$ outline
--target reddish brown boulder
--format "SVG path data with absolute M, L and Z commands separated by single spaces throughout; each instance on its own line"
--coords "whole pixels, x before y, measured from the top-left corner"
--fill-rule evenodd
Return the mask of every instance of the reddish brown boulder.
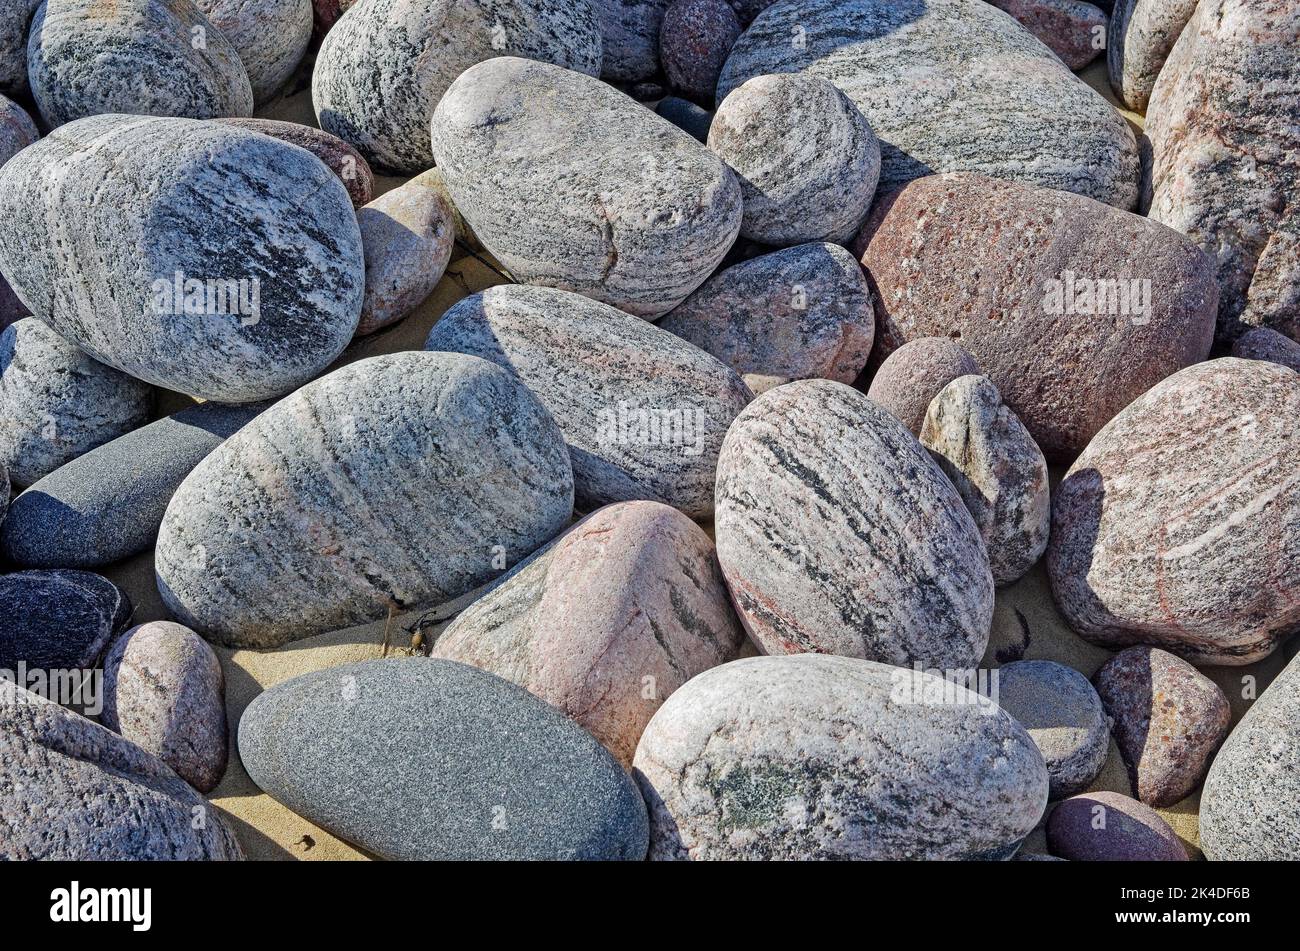
M 995 6 L 1009 13 L 1055 53 L 1074 71 L 1086 66 L 1105 49 L 1107 20 L 1106 14 L 1095 5 L 1080 0 L 988 0 Z

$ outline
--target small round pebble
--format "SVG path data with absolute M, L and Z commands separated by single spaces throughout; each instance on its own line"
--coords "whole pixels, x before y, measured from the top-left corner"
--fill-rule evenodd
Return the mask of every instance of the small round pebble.
M 919 436 L 929 404 L 946 386 L 958 377 L 982 373 L 973 357 L 960 345 L 944 337 L 919 338 L 898 348 L 881 364 L 867 392 L 869 398 L 904 423 L 913 434 Z
M 1186 851 L 1172 828 L 1151 808 L 1127 796 L 1112 792 L 1096 792 L 1076 796 L 1061 802 L 1052 813 L 1047 825 L 1048 846 L 1052 853 L 1062 858 L 1079 861 L 1188 861 Z
M 733 9 L 723 0 L 675 0 L 665 12 L 660 32 L 660 58 L 666 76 L 675 89 L 694 99 L 712 103 L 718 78 L 728 53 L 743 29 Z

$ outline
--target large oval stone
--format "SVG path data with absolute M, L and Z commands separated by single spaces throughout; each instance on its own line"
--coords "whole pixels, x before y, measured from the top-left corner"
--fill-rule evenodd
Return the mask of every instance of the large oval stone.
M 1226 358 L 1187 368 L 1149 390 L 1102 430 L 1066 474 L 1053 496 L 1053 521 L 1047 563 L 1056 602 L 1073 629 L 1092 643 L 1117 648 L 1136 644 L 1161 647 L 1197 664 L 1242 665 L 1263 658 L 1300 625 L 1300 430 L 1300 374 L 1272 363 Z
M 651 814 L 651 859 L 735 860 L 846 859 L 1008 859 L 1042 815 L 1048 796 L 1048 774 L 1036 746 L 1019 724 L 985 697 L 929 674 L 851 658 L 803 655 L 744 659 L 704 672 L 671 696 L 649 724 L 637 750 L 634 769 Z
M 763 12 L 735 44 L 718 83 L 718 101 L 746 81 L 762 74 L 804 72 L 823 76 L 841 88 L 863 113 L 882 143 L 881 190 L 886 191 L 935 172 L 971 171 L 1079 193 L 1127 210 L 1137 204 L 1140 166 L 1135 139 L 1124 120 L 1101 96 L 1069 72 L 1059 59 L 1010 17 L 983 0 L 783 0 Z
M 1049 461 L 1069 462 L 1110 418 L 1167 375 L 1208 356 L 1217 301 L 1213 262 L 1190 241 L 1166 226 L 1076 195 L 966 174 L 923 178 L 877 202 L 854 247 L 876 288 L 877 353 L 884 357 L 906 342 L 926 336 L 953 337 L 971 354 L 1033 436 Z
M 647 848 L 647 812 L 635 786 L 607 750 L 563 714 L 513 684 L 468 665 L 443 660 L 416 658 L 371 661 L 324 670 L 290 680 L 259 695 L 245 710 L 239 729 L 239 753 L 252 781 L 290 809 L 344 839 L 388 859 L 467 860 L 643 859 Z
M 647 322 L 578 295 L 547 288 L 505 285 L 468 297 L 448 310 L 427 338 L 426 349 L 459 352 L 481 357 L 508 369 L 526 385 L 554 417 L 571 451 L 578 508 L 587 511 L 615 501 L 646 499 L 667 503 L 692 516 L 707 516 L 712 511 L 717 454 L 729 424 L 752 396 L 735 372 L 710 355 Z
M 718 462 L 716 532 L 719 560 L 743 622 L 763 651 L 773 654 L 817 651 L 905 666 L 916 662 L 941 668 L 973 667 L 987 647 L 993 608 L 993 582 L 986 550 L 977 528 L 956 490 L 923 448 L 899 421 L 850 386 L 810 379 L 778 387 L 757 398 L 736 419 L 727 434 Z
M 319 129 L 294 122 L 260 118 L 230 118 L 217 121 L 250 131 L 262 133 L 308 150 L 333 170 L 347 189 L 355 208 L 359 208 L 371 201 L 374 185 L 373 171 L 362 155 L 341 139 Z
M 268 101 L 285 85 L 303 58 L 311 38 L 313 25 L 313 0 L 194 0 L 195 5 L 230 42 L 246 69 L 255 103 L 260 105 Z
M 141 379 L 204 399 L 242 403 L 283 394 L 318 375 L 348 345 L 359 318 L 364 281 L 360 233 L 348 193 L 334 173 L 307 151 L 272 138 L 221 124 L 174 119 L 98 116 L 64 127 L 19 154 L 0 170 L 0 267 L 33 313 L 98 360 Z
M 263 648 L 453 599 L 483 584 L 558 534 L 571 517 L 574 482 L 562 436 L 545 409 L 512 376 L 482 360 L 457 354 L 406 352 L 364 360 L 336 371 L 295 392 L 252 421 L 199 464 L 177 490 L 163 519 L 155 555 L 159 589 L 166 604 L 185 625 L 229 646 Z
M 742 216 L 740 188 L 732 171 L 691 136 L 601 81 L 547 64 L 503 56 L 469 69 L 453 84 L 435 110 L 432 126 L 433 151 L 454 202 L 483 244 L 518 281 L 578 292 L 636 315 L 654 319 L 678 304 L 713 272 L 737 236 Z

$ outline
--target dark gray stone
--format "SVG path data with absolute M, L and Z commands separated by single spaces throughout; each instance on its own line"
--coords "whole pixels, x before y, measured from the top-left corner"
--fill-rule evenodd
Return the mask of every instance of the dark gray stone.
M 130 618 L 132 607 L 125 594 L 107 579 L 89 572 L 56 570 L 17 572 L 0 577 L 0 669 L 14 671 L 20 661 L 30 669 L 87 669 L 95 666 L 112 636 L 122 629 Z
M 659 72 L 659 38 L 664 16 L 671 0 L 592 0 L 600 28 L 603 54 L 600 75 L 607 80 L 629 82 L 651 79 Z
M 714 115 L 715 114 L 688 100 L 673 96 L 669 96 L 660 100 L 654 109 L 658 115 L 689 134 L 701 143 L 706 143 Z
M 1235 341 L 1232 348 L 1231 355 L 1239 358 L 1272 362 L 1300 373 L 1300 344 L 1272 329 L 1260 327 L 1249 330 Z
M 231 118 L 214 120 L 234 127 L 265 134 L 308 150 L 334 171 L 347 189 L 355 207 L 359 208 L 371 201 L 373 194 L 373 172 L 365 158 L 353 147 L 339 138 L 319 129 L 294 122 L 259 118 Z
M 0 6 L 0 94 L 19 95 L 25 92 L 28 87 L 26 50 L 30 24 L 37 7 L 41 5 L 41 0 L 5 0 Z

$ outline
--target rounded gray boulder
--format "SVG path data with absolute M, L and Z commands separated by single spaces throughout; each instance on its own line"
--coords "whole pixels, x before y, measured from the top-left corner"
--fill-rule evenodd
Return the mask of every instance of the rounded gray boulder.
M 194 0 L 195 5 L 234 47 L 248 75 L 254 102 L 259 105 L 271 99 L 291 77 L 306 52 L 312 33 L 314 18 L 312 0 Z

